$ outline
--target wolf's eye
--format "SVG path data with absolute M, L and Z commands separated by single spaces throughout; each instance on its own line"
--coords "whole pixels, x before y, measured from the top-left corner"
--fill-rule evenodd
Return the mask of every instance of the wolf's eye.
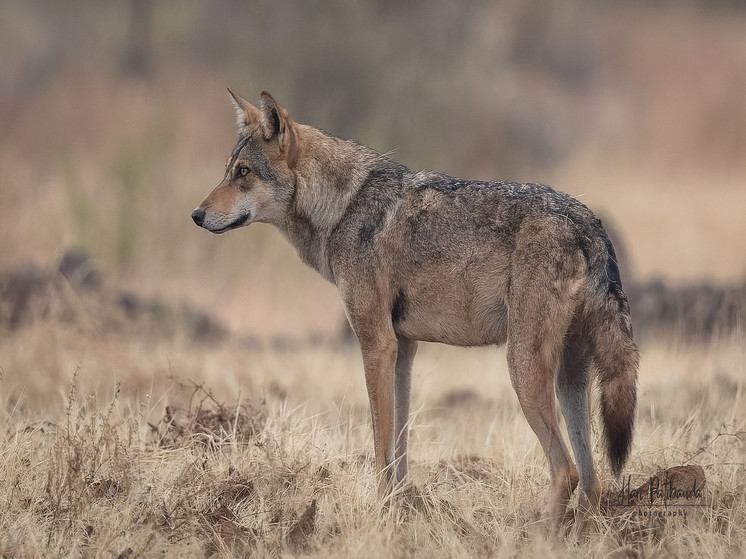
M 244 177 L 248 175 L 250 171 L 251 170 L 247 167 L 245 166 L 241 166 L 237 168 L 236 172 L 237 176 Z

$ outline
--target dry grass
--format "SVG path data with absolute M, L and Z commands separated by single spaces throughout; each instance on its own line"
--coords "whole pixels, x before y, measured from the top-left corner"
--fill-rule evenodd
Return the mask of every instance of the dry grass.
M 424 345 L 415 367 L 411 459 L 415 489 L 390 508 L 381 508 L 375 497 L 371 431 L 360 361 L 355 349 L 299 348 L 292 352 L 254 351 L 230 345 L 208 350 L 171 343 L 154 348 L 120 340 L 120 348 L 86 339 L 84 350 L 62 339 L 49 339 L 43 323 L 27 328 L 24 335 L 2 345 L 3 393 L 0 477 L 0 551 L 6 556 L 134 556 L 176 555 L 409 556 L 592 556 L 639 557 L 664 554 L 679 557 L 740 555 L 746 535 L 746 496 L 743 386 L 745 349 L 741 338 L 695 349 L 653 346 L 643 355 L 638 425 L 632 457 L 625 471 L 635 487 L 660 470 L 683 463 L 703 466 L 708 483 L 701 507 L 689 510 L 687 519 L 635 520 L 624 509 L 596 517 L 585 534 L 554 539 L 538 521 L 548 482 L 545 459 L 512 394 L 501 350 L 462 350 L 433 345 Z M 42 361 L 77 363 L 62 374 L 67 390 L 55 398 L 28 391 L 34 365 Z M 617 486 L 601 459 L 603 484 Z M 151 374 L 131 374 L 130 366 Z

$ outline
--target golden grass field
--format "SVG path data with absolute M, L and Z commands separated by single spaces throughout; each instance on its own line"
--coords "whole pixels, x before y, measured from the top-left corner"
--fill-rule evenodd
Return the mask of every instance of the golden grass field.
M 746 497 L 743 375 L 746 354 L 742 340 L 725 340 L 697 348 L 653 346 L 643 353 L 637 430 L 631 458 L 625 470 L 634 488 L 662 469 L 681 464 L 703 466 L 707 481 L 704 495 L 689 510 L 671 503 L 669 511 L 687 510 L 688 518 L 634 519 L 626 508 L 595 517 L 584 534 L 554 538 L 538 520 L 549 482 L 545 459 L 512 394 L 502 350 L 423 345 L 414 371 L 411 454 L 414 497 L 383 510 L 375 497 L 371 429 L 359 355 L 355 348 L 299 347 L 289 351 L 243 349 L 232 344 L 210 350 L 177 343 L 152 346 L 83 337 L 73 329 L 41 324 L 2 344 L 4 400 L 0 418 L 3 428 L 0 468 L 0 552 L 5 556 L 220 556 L 273 555 L 334 557 L 533 556 L 645 557 L 652 556 L 702 557 L 740 556 L 746 534 Z M 604 486 L 619 488 L 595 448 Z
M 623 281 L 660 279 L 667 285 L 743 285 L 746 268 L 746 106 L 742 101 L 746 72 L 746 14 L 737 8 L 633 4 L 629 11 L 577 1 L 545 12 L 542 2 L 477 3 L 462 12 L 342 2 L 333 9 L 276 7 L 274 2 L 216 8 L 211 3 L 155 4 L 152 69 L 143 77 L 122 74 L 117 61 L 128 30 L 126 4 L 79 1 L 76 21 L 43 1 L 3 5 L 0 34 L 0 328 L 0 557 L 310 556 L 323 557 L 743 557 L 746 552 L 746 339 L 742 327 L 697 341 L 677 335 L 677 328 L 640 340 L 639 408 L 633 450 L 624 472 L 634 489 L 668 467 L 701 466 L 707 480 L 701 498 L 672 502 L 666 512 L 687 512 L 687 517 L 633 517 L 642 507 L 608 507 L 583 530 L 552 535 L 538 519 L 549 487 L 547 463 L 511 389 L 503 348 L 462 349 L 422 343 L 413 367 L 410 457 L 413 489 L 385 508 L 375 499 L 372 432 L 361 359 L 355 343 L 342 343 L 343 315 L 335 289 L 302 265 L 275 230 L 260 224 L 218 238 L 192 225 L 189 214 L 219 180 L 235 137 L 226 84 L 253 101 L 268 88 L 297 120 L 349 135 L 418 168 L 432 168 L 467 177 L 543 181 L 576 196 L 614 226 L 624 243 Z M 130 319 L 116 299 L 127 291 L 157 306 L 199 308 L 228 332 L 218 344 L 193 336 L 181 314 Z M 83 246 L 103 278 L 99 290 L 82 291 L 55 271 L 66 249 Z M 18 297 L 2 283 L 11 274 L 37 267 L 45 278 L 19 325 L 9 319 Z M 594 52 L 586 85 L 569 84 L 542 60 L 581 49 Z M 547 127 L 549 145 L 560 145 L 553 159 L 519 157 Z M 604 487 L 617 494 L 624 480 L 613 480 L 598 441 L 593 452 Z M 522 44 L 521 35 L 547 38 L 537 46 Z M 294 33 L 272 33 L 281 24 Z

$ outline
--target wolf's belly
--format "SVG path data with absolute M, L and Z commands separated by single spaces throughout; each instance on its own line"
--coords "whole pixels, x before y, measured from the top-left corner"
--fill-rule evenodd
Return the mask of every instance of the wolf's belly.
M 478 346 L 504 343 L 507 337 L 507 309 L 502 299 L 491 296 L 458 296 L 452 293 L 444 292 L 438 294 L 418 295 L 399 295 L 392 314 L 392 320 L 395 332 L 399 335 L 420 341 L 437 342 L 460 346 Z

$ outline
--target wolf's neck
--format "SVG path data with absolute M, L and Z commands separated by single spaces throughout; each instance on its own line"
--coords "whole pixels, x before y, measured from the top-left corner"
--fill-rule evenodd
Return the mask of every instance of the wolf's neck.
M 328 260 L 327 247 L 329 236 L 344 214 L 352 198 L 362 186 L 370 171 L 371 164 L 380 156 L 377 152 L 356 143 L 327 135 L 317 129 L 296 124 L 300 151 L 296 170 L 297 180 L 293 205 L 286 221 L 280 229 L 297 251 L 303 261 L 318 271 L 325 279 L 334 282 Z

